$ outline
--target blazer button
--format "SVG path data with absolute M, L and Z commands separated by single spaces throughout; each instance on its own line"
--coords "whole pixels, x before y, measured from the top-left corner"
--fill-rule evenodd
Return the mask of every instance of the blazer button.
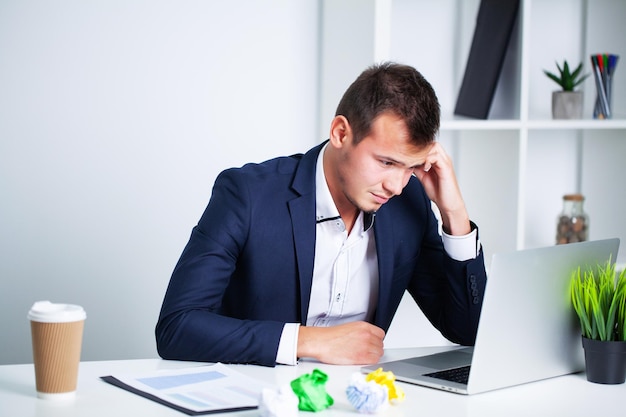
M 476 283 L 477 280 L 475 275 L 473 274 L 471 274 L 470 277 L 470 282 L 472 283 Z
M 473 300 L 473 304 L 475 304 L 475 305 L 479 303 L 479 299 L 478 297 L 474 297 Z

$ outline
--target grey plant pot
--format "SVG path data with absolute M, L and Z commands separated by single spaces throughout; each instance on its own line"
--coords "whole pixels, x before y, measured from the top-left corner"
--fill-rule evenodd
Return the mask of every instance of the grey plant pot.
M 554 91 L 552 94 L 552 113 L 553 119 L 582 119 L 583 101 L 583 93 L 580 91 Z

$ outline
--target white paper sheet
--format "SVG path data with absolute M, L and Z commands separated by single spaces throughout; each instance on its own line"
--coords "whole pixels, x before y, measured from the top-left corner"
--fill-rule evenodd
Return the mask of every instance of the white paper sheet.
M 192 415 L 219 411 L 238 410 L 258 407 L 262 388 L 270 386 L 262 381 L 244 375 L 218 362 L 217 364 L 190 368 L 152 372 L 144 374 L 113 375 L 101 378 L 107 382 Z

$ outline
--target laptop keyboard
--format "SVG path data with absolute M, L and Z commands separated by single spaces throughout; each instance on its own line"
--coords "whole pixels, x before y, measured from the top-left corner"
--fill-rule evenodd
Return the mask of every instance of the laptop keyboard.
M 460 367 L 448 369 L 431 373 L 424 375 L 431 377 L 459 383 L 463 384 L 467 384 L 469 376 L 470 365 Z

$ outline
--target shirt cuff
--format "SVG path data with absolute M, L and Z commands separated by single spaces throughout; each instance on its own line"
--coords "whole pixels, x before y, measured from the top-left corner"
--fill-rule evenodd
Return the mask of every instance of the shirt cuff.
M 300 323 L 286 323 L 284 326 L 279 343 L 276 360 L 276 363 L 286 365 L 297 365 L 297 350 L 298 334 Z
M 453 259 L 459 261 L 464 261 L 474 259 L 478 256 L 480 248 L 480 243 L 477 237 L 477 230 L 474 226 L 469 234 L 460 236 L 452 235 L 442 232 L 442 239 L 445 251 Z

